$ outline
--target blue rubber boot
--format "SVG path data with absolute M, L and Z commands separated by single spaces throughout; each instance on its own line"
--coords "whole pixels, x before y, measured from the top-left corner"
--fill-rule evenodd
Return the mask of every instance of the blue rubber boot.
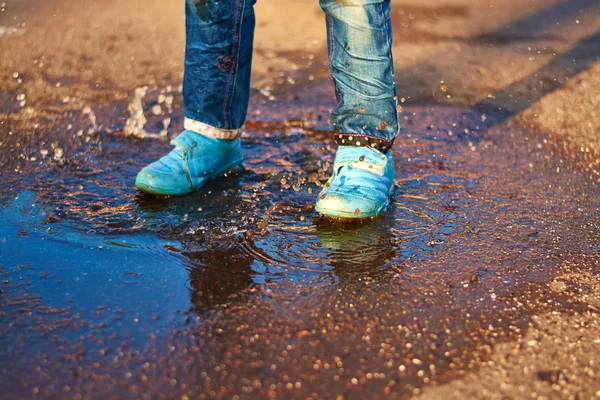
M 328 181 L 317 199 L 315 210 L 324 216 L 340 218 L 364 218 L 373 217 L 385 210 L 389 203 L 393 189 L 395 175 L 391 151 L 387 150 L 385 154 L 371 147 L 339 146 L 337 152 L 333 167 L 333 175 Z
M 169 154 L 142 169 L 136 177 L 135 186 L 140 190 L 150 194 L 176 196 L 188 194 L 202 186 L 209 179 L 221 175 L 242 163 L 242 156 L 240 139 L 227 140 L 210 138 L 185 129 L 181 134 L 174 138 L 170 143 L 176 147 Z

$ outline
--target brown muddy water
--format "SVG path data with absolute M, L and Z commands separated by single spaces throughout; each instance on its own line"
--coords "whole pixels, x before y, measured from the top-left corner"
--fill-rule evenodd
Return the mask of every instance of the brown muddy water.
M 395 148 L 396 186 L 392 205 L 381 217 L 360 223 L 337 223 L 319 218 L 311 205 L 328 176 L 335 150 L 327 122 L 327 107 L 316 107 L 296 96 L 289 99 L 290 108 L 262 105 L 257 93 L 244 141 L 245 168 L 184 198 L 158 198 L 137 193 L 132 183 L 138 170 L 170 149 L 163 131 L 170 137 L 182 127 L 181 94 L 174 88 L 153 88 L 132 93 L 128 102 L 103 102 L 81 111 L 56 110 L 39 117 L 35 133 L 23 135 L 17 122 L 3 123 L 0 151 L 2 194 L 0 198 L 0 271 L 2 275 L 0 310 L 1 397 L 178 398 L 353 398 L 410 397 L 426 385 L 455 379 L 480 366 L 496 344 L 524 332 L 533 313 L 579 308 L 576 302 L 546 290 L 546 283 L 566 262 L 597 273 L 600 242 L 598 223 L 599 188 L 585 170 L 586 160 L 572 156 L 568 144 L 556 143 L 499 112 L 440 106 L 407 106 L 402 113 L 403 130 Z M 138 124 L 142 112 L 148 122 Z

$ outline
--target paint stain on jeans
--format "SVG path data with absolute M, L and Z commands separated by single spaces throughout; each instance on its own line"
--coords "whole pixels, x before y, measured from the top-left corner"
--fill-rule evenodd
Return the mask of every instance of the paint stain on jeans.
M 223 55 L 218 57 L 217 62 L 218 60 L 218 69 L 223 72 L 230 72 L 234 67 L 234 59 L 232 55 Z

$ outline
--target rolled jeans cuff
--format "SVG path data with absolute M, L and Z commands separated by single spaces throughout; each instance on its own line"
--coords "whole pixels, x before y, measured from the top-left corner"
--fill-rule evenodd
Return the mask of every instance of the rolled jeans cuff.
M 195 120 L 186 117 L 184 121 L 184 129 L 212 138 L 231 140 L 236 139 L 240 137 L 244 128 L 243 125 L 241 128 L 232 130 L 228 129 L 223 129 L 214 127 L 205 123 Z
M 373 148 L 379 151 L 384 153 L 392 147 L 395 139 L 389 140 L 381 137 L 362 134 L 348 133 L 344 133 L 336 132 L 334 137 L 336 144 L 344 146 L 369 147 Z

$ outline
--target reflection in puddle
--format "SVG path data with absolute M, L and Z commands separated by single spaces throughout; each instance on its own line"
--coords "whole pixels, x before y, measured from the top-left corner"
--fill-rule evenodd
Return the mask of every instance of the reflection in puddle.
M 425 125 L 427 134 L 416 136 L 407 133 L 396 149 L 397 186 L 391 207 L 380 218 L 356 224 L 338 223 L 319 218 L 312 208 L 315 194 L 327 178 L 334 149 L 328 140 L 329 134 L 318 126 L 305 129 L 302 123 L 286 124 L 263 122 L 250 123 L 251 130 L 245 140 L 246 169 L 212 183 L 192 195 L 180 198 L 162 198 L 137 193 L 131 184 L 131 178 L 144 163 L 162 153 L 169 144 L 147 140 L 134 140 L 110 133 L 103 136 L 104 153 L 92 154 L 85 168 L 63 166 L 53 183 L 39 186 L 36 200 L 45 206 L 47 227 L 69 227 L 74 232 L 112 236 L 149 234 L 181 243 L 181 247 L 165 248 L 171 252 L 183 252 L 195 269 L 226 271 L 244 265 L 242 276 L 252 276 L 254 283 L 296 273 L 303 277 L 310 273 L 375 274 L 402 267 L 407 261 L 415 261 L 445 242 L 447 237 L 464 231 L 469 204 L 469 191 L 476 186 L 485 168 L 478 164 L 476 146 L 485 147 L 489 145 L 477 132 L 483 120 L 493 125 L 493 117 L 447 108 L 438 110 L 436 115 L 423 111 L 406 122 L 407 129 Z M 443 119 L 455 120 L 452 130 L 437 127 Z M 131 244 L 116 240 L 109 243 L 126 248 Z
M 251 267 L 253 260 L 252 256 L 244 253 L 234 246 L 218 244 L 199 252 L 194 251 L 183 254 L 189 258 L 191 265 L 189 270 L 191 294 L 191 304 L 200 312 L 213 309 L 217 306 L 235 302 L 243 302 L 252 293 L 248 291 L 252 286 L 255 273 Z
M 391 207 L 380 217 L 362 222 L 342 223 L 319 218 L 311 204 L 327 178 L 335 150 L 322 126 L 284 120 L 251 121 L 245 141 L 245 168 L 184 198 L 164 198 L 142 195 L 132 185 L 137 170 L 169 149 L 168 142 L 146 138 L 142 140 L 101 130 L 93 139 L 61 144 L 63 160 L 40 169 L 41 179 L 18 199 L 1 198 L 5 228 L 0 230 L 0 270 L 6 282 L 0 312 L 18 316 L 19 331 L 0 323 L 0 343 L 16 342 L 24 336 L 31 345 L 13 347 L 13 356 L 28 370 L 31 357 L 39 352 L 70 371 L 81 365 L 112 369 L 172 371 L 186 386 L 219 391 L 218 385 L 246 385 L 247 369 L 269 372 L 256 378 L 266 387 L 279 384 L 285 376 L 327 379 L 335 393 L 343 393 L 347 384 L 367 370 L 385 376 L 385 380 L 366 383 L 376 386 L 394 380 L 396 393 L 406 393 L 443 374 L 452 374 L 456 365 L 480 361 L 477 346 L 491 344 L 515 331 L 504 327 L 526 325 L 519 310 L 535 306 L 527 300 L 529 283 L 550 278 L 564 257 L 592 251 L 581 238 L 581 224 L 594 216 L 586 179 L 562 165 L 558 173 L 552 151 L 540 145 L 515 124 L 494 128 L 494 115 L 453 108 L 415 108 L 405 112 L 404 133 L 395 145 L 396 186 Z M 67 348 L 92 349 L 70 362 L 59 359 Z M 39 317 L 34 311 L 47 302 L 60 311 Z M 104 354 L 119 355 L 111 364 L 105 364 Z M 53 334 L 53 341 L 39 340 L 38 333 Z M 340 362 L 345 370 L 320 368 Z

